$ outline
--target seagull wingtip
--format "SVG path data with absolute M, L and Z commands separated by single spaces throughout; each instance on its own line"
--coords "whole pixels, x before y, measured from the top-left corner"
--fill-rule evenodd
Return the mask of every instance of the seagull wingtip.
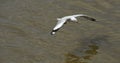
M 55 33 L 56 32 L 51 32 L 51 35 L 54 35 Z
M 97 20 L 93 18 L 90 20 L 95 21 Z

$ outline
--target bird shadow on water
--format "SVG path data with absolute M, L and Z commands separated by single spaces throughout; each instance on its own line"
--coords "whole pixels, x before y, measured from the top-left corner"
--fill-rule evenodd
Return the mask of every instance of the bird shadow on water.
M 93 59 L 93 57 L 99 53 L 98 51 L 100 48 L 102 44 L 103 43 L 109 41 L 107 40 L 108 36 L 95 36 L 97 37 L 90 38 L 86 38 L 82 40 L 77 40 L 83 43 L 81 44 L 75 49 L 70 52 L 69 51 L 66 55 L 65 53 L 65 59 L 66 57 L 65 62 L 66 63 L 88 63 L 89 61 Z

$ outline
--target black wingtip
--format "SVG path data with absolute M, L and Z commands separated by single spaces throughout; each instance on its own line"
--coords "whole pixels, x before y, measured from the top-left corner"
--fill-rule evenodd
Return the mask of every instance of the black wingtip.
M 56 33 L 52 31 L 50 34 L 53 35 Z
M 96 22 L 96 19 L 86 16 L 81 16 L 89 20 Z
M 51 35 L 53 35 L 61 28 L 59 28 L 55 30 L 52 30 Z
M 96 19 L 92 18 L 90 18 L 91 21 L 95 21 L 96 23 Z

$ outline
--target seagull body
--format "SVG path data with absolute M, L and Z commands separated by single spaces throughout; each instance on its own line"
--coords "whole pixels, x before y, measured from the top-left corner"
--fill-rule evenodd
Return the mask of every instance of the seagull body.
M 87 15 L 82 14 L 78 14 L 76 15 L 66 16 L 61 18 L 57 18 L 58 21 L 56 25 L 53 29 L 51 33 L 51 35 L 54 35 L 63 25 L 64 24 L 68 21 L 77 22 L 78 22 L 76 18 L 76 17 L 81 16 L 79 17 L 83 17 L 87 19 L 93 21 L 97 21 L 95 19 L 87 16 Z

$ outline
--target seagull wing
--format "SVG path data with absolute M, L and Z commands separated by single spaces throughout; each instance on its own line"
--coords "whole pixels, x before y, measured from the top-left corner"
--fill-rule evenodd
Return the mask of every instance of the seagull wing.
M 83 14 L 78 14 L 76 15 L 72 15 L 73 17 L 84 16 L 88 16 Z
M 92 21 L 96 21 L 96 19 L 88 16 L 80 16 L 82 17 Z
M 87 19 L 92 21 L 96 21 L 96 19 L 83 14 L 79 14 L 77 15 L 73 15 L 74 17 L 78 17 L 79 16 Z
M 56 25 L 53 29 L 51 33 L 52 35 L 56 33 L 54 32 L 57 32 L 63 25 L 66 21 L 67 20 L 59 20 Z

